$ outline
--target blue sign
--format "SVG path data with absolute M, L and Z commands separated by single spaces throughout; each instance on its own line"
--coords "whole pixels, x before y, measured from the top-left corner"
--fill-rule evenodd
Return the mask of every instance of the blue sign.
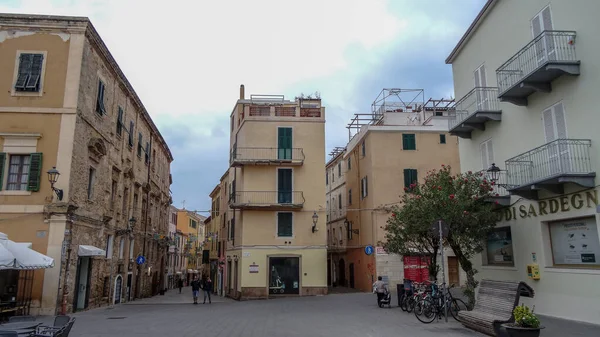
M 369 245 L 368 244 L 365 248 L 365 254 L 367 255 L 369 255 L 373 254 L 374 250 L 373 246 Z
M 144 256 L 140 255 L 136 258 L 136 262 L 139 266 L 140 265 L 144 264 L 146 260 Z

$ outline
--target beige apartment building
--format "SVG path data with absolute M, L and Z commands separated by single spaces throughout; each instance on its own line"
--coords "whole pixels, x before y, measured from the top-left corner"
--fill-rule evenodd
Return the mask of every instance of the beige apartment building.
M 598 282 L 600 278 L 600 251 L 597 171 L 600 167 L 598 126 L 600 118 L 596 111 L 600 72 L 597 65 L 600 52 L 599 23 L 600 1 L 538 0 L 489 0 L 448 57 L 445 63 L 452 64 L 455 93 L 464 102 L 450 122 L 450 132 L 459 136 L 461 166 L 463 170 L 489 170 L 490 175 L 504 190 L 497 198 L 502 207 L 495 230 L 486 241 L 484 251 L 473 258 L 478 278 L 526 281 L 535 291 L 534 299 L 522 299 L 529 305 L 534 305 L 537 313 L 599 324 Z
M 180 270 L 182 277 L 186 279 L 188 284 L 192 281 L 194 276 L 200 277 L 203 271 L 202 264 L 202 245 L 204 244 L 205 232 L 205 223 L 206 217 L 200 215 L 193 211 L 184 209 L 177 209 L 177 221 L 176 223 L 177 235 L 181 237 L 181 245 L 179 251 L 181 257 Z
M 226 252 L 226 268 L 228 296 L 238 299 L 266 298 L 270 296 L 285 295 L 305 296 L 327 293 L 327 252 L 326 247 L 324 170 L 325 166 L 325 109 L 321 104 L 321 98 L 299 97 L 294 100 L 287 100 L 281 95 L 251 95 L 249 99 L 245 97 L 243 85 L 231 115 L 230 167 L 228 175 L 229 201 L 228 238 Z
M 213 282 L 213 291 L 220 296 L 224 296 L 227 292 L 225 281 L 226 279 L 225 254 L 228 238 L 228 229 L 230 225 L 230 217 L 228 216 L 231 212 L 229 205 L 227 196 L 228 186 L 228 170 L 221 178 L 219 183 L 210 194 L 211 200 L 211 217 L 210 225 L 207 229 L 207 239 L 210 237 L 208 244 L 204 249 L 209 251 L 209 274 Z
M 55 267 L 35 272 L 32 299 L 32 314 L 54 315 L 58 312 L 70 312 L 127 301 L 159 293 L 165 273 L 165 258 L 168 208 L 170 203 L 170 164 L 173 159 L 168 147 L 139 98 L 91 23 L 87 18 L 28 15 L 0 14 L 0 149 L 0 231 L 15 241 L 32 243 L 32 248 L 55 259 Z M 144 263 L 136 264 L 135 259 L 142 254 L 146 258 Z M 51 185 L 50 177 L 58 178 Z
M 327 167 L 327 183 L 330 199 L 328 211 L 330 215 L 329 266 L 331 285 L 339 285 L 369 291 L 373 282 L 380 276 L 393 288 L 405 278 L 420 281 L 426 273 L 426 269 L 419 256 L 407 257 L 387 253 L 384 249 L 386 220 L 390 217 L 391 206 L 398 205 L 405 188 L 415 181 L 421 182 L 429 170 L 440 168 L 442 164 L 451 166 L 456 172 L 460 172 L 457 137 L 448 134 L 448 115 L 454 104 L 453 100 L 425 100 L 423 89 L 383 89 L 372 105 L 372 112 L 367 114 L 356 114 L 348 125 L 350 140 L 346 147 L 335 150 Z M 464 282 L 457 259 L 451 255 L 444 262 L 447 271 L 446 280 L 457 285 Z

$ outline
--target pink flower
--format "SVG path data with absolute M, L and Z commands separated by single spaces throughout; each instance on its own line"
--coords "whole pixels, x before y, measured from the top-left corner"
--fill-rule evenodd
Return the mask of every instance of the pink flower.
M 408 191 L 409 189 L 406 187 L 404 187 L 404 191 Z
M 500 195 L 497 193 L 494 195 L 497 197 Z
M 439 185 L 438 190 L 442 190 L 442 187 L 440 186 Z
M 463 213 L 464 215 L 468 215 L 469 214 L 468 211 L 464 211 Z
M 455 195 L 454 194 L 450 194 L 449 197 L 450 199 L 454 199 Z

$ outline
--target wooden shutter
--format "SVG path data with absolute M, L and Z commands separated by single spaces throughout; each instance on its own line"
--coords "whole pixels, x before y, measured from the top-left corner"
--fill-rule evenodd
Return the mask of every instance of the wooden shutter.
M 30 73 L 33 60 L 33 54 L 20 54 L 18 74 L 17 80 L 15 84 L 15 89 L 25 90 L 26 84 Z
M 487 170 L 490 166 L 489 164 L 488 166 L 488 159 L 487 146 L 486 142 L 482 142 L 480 146 L 481 161 L 483 170 Z
M 292 159 L 292 128 L 278 128 L 278 159 Z
M 134 138 L 133 134 L 134 130 L 134 122 L 132 121 L 130 121 L 129 132 L 129 146 L 132 147 L 133 147 L 134 143 Z
M 117 127 L 116 131 L 118 135 L 122 135 L 123 121 L 123 110 L 119 105 L 118 110 Z
M 145 163 L 148 164 L 150 160 L 150 146 L 149 142 L 146 142 L 145 153 Z
M 487 165 L 488 163 L 488 168 L 491 167 L 492 163 L 494 163 L 494 159 L 493 144 L 491 139 L 486 142 L 487 146 L 487 154 L 488 158 Z
M 25 88 L 29 91 L 38 91 L 42 71 L 43 59 L 43 54 L 30 54 L 32 59 L 31 64 L 31 68 L 30 72 Z
M 6 153 L 0 152 L 0 190 L 2 190 L 2 186 L 4 178 L 4 168 L 6 160 Z
M 417 170 L 415 169 L 411 169 L 411 183 L 417 183 L 418 181 Z
M 40 188 L 40 182 L 42 167 L 42 153 L 32 153 L 30 156 L 30 162 L 27 191 L 38 192 Z
M 556 129 L 556 133 L 557 139 L 566 139 L 567 137 L 566 122 L 566 118 L 563 104 L 562 103 L 558 103 L 553 107 L 554 113 L 554 121 Z
M 365 181 L 365 197 L 368 196 L 368 179 L 366 175 L 364 179 Z
M 404 169 L 404 186 L 405 188 L 409 188 L 410 184 L 410 169 Z
M 99 79 L 97 98 L 96 111 L 100 114 L 105 114 L 104 99 L 104 91 L 105 87 L 102 81 L 100 80 Z
M 284 213 L 278 213 L 278 236 L 283 237 L 289 237 L 293 235 L 292 217 L 292 213 L 286 213 L 288 212 Z
M 487 82 L 485 69 L 485 65 L 482 65 L 474 71 L 474 81 L 475 87 L 485 87 L 487 86 Z
M 542 116 L 544 127 L 546 144 L 547 143 L 551 142 L 557 139 L 557 134 L 556 136 L 553 118 L 552 108 L 548 109 L 542 112 Z
M 540 15 L 537 16 L 541 17 L 541 25 L 542 31 L 547 30 L 553 30 L 553 25 L 551 15 L 550 6 L 547 6 L 547 7 L 543 9 Z

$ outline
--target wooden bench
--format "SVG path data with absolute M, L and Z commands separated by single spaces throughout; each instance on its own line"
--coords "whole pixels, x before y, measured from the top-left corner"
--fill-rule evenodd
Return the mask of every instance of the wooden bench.
M 460 322 L 465 326 L 480 332 L 493 336 L 502 336 L 501 324 L 514 322 L 513 310 L 519 303 L 520 296 L 529 297 L 534 297 L 534 290 L 524 282 L 512 281 L 481 280 L 478 295 L 473 311 L 460 311 L 458 315 Z

